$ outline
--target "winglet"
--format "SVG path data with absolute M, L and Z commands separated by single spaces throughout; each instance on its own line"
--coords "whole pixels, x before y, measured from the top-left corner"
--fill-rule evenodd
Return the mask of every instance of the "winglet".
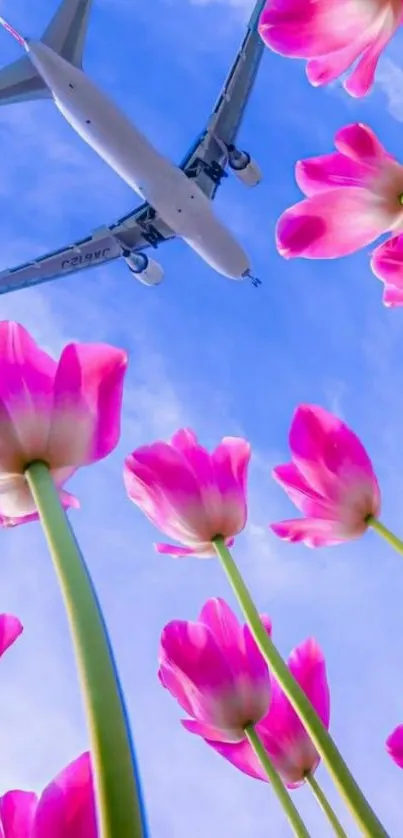
M 0 16 L 0 25 L 14 37 L 16 41 L 25 48 L 26 46 L 26 41 L 19 32 L 12 27 L 4 18 Z

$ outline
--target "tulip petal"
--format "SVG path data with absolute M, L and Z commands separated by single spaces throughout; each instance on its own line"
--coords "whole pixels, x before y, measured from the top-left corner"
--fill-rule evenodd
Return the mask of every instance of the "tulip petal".
M 313 405 L 300 405 L 294 415 L 290 430 L 289 439 L 293 460 L 302 476 L 315 491 L 331 500 L 340 501 L 341 490 L 348 492 L 350 487 L 354 485 L 368 486 L 374 496 L 376 509 L 367 511 L 367 515 L 378 513 L 379 499 L 379 491 L 371 462 L 365 449 L 356 435 L 337 417 L 320 407 Z
M 388 738 L 386 742 L 386 748 L 388 753 L 392 758 L 395 763 L 401 768 L 403 768 L 403 725 L 399 725 L 392 733 Z
M 203 559 L 216 557 L 216 552 L 211 542 L 199 542 L 193 547 L 185 547 L 174 544 L 166 543 L 155 543 L 154 548 L 159 554 L 168 555 L 174 558 L 180 558 L 195 557 Z M 230 548 L 234 543 L 235 539 L 231 538 L 225 540 L 226 546 Z
M 214 705 L 223 693 L 233 691 L 233 681 L 229 666 L 211 631 L 203 624 L 176 620 L 164 627 L 161 637 L 159 658 L 160 662 L 161 678 L 164 684 L 188 713 L 211 724 L 218 721 L 214 716 Z
M 35 820 L 35 833 L 33 838 L 97 838 L 98 833 L 97 829 L 94 794 L 89 753 L 85 753 L 66 768 L 44 791 L 40 799 Z
M 19 637 L 23 631 L 23 626 L 19 619 L 11 615 L 2 614 L 0 617 L 0 658 L 15 641 Z
M 304 200 L 285 211 L 278 221 L 276 231 L 276 240 L 279 253 L 287 258 L 299 257 L 308 258 L 336 258 L 348 255 L 369 244 L 392 226 L 396 219 L 397 212 L 390 209 L 386 200 L 367 189 L 355 187 L 345 187 L 314 195 Z
M 330 720 L 330 696 L 327 678 L 325 659 L 320 646 L 314 638 L 310 638 L 292 650 L 288 660 L 288 668 L 305 693 L 319 716 L 324 726 L 328 729 Z M 282 695 L 292 711 L 295 730 L 302 731 L 303 727 L 295 712 L 283 694 Z
M 167 543 L 157 543 L 153 545 L 155 549 L 159 554 L 168 555 L 177 558 L 197 557 L 202 558 L 214 558 L 215 552 L 210 543 L 206 543 L 204 552 L 203 545 L 194 548 L 184 547 L 178 545 Z
M 403 288 L 396 288 L 392 286 L 385 286 L 383 294 L 383 302 L 385 307 L 392 308 L 400 307 L 403 303 Z
M 381 54 L 394 35 L 401 22 L 402 10 L 397 8 L 395 3 L 396 14 L 392 5 L 387 4 L 387 9 L 386 18 L 376 38 L 372 38 L 349 78 L 343 82 L 343 86 L 348 93 L 355 97 L 360 97 L 366 95 L 371 89 L 374 83 L 375 74 L 379 60 Z
M 315 56 L 308 61 L 306 69 L 307 77 L 310 83 L 316 87 L 322 86 L 334 81 L 338 78 L 350 67 L 364 49 L 365 50 L 371 43 L 372 38 L 371 33 L 364 32 L 361 38 L 357 38 L 346 44 L 342 48 Z
M 229 743 L 234 741 L 234 731 L 229 729 L 227 733 L 224 728 L 218 728 L 205 723 L 190 719 L 183 719 L 181 722 L 182 726 L 189 732 L 206 740 L 212 740 L 218 742 L 226 742 L 226 735 Z M 239 741 L 242 737 L 242 732 L 239 730 Z
M 341 528 L 337 520 L 328 520 L 321 518 L 302 518 L 300 519 L 293 519 L 272 523 L 270 525 L 271 530 L 280 538 L 291 543 L 296 543 L 303 542 L 306 546 L 314 548 L 326 546 L 331 546 L 339 544 L 354 537 L 341 532 Z
M 289 57 L 308 58 L 333 52 L 341 48 L 351 41 L 356 43 L 365 28 L 371 25 L 374 19 L 374 8 L 372 4 L 358 4 L 352 0 L 344 0 L 343 15 L 340 14 L 340 0 L 278 0 L 271 0 L 263 10 L 259 24 L 259 32 L 265 43 L 273 50 Z M 355 58 L 361 50 L 358 45 Z
M 243 635 L 241 626 L 232 610 L 222 598 L 212 598 L 207 601 L 201 610 L 198 620 L 205 625 L 211 632 L 225 657 L 227 658 L 233 653 L 234 649 L 242 651 L 243 641 Z
M 335 137 L 335 146 L 342 155 L 346 156 L 356 164 L 369 166 L 376 169 L 383 161 L 393 159 L 380 142 L 370 127 L 361 123 L 355 123 L 344 127 L 338 131 Z
M 358 162 L 339 152 L 329 154 L 311 158 L 297 162 L 295 171 L 297 184 L 306 196 L 310 197 L 314 195 L 327 192 L 335 187 L 351 186 L 364 187 L 368 185 L 374 177 L 374 169 L 362 162 Z
M 374 273 L 381 281 L 399 288 L 403 286 L 403 235 L 399 235 L 388 239 L 381 244 L 373 251 L 371 259 L 371 268 Z
M 246 670 L 253 679 L 262 683 L 268 682 L 268 674 L 267 665 L 252 635 L 248 626 L 241 626 L 230 607 L 223 599 L 215 598 L 207 601 L 199 616 L 199 621 L 209 628 L 229 665 L 233 674 L 234 678 L 241 677 Z M 271 630 L 271 623 L 268 618 L 263 618 L 265 628 L 269 627 L 269 635 Z
M 36 838 L 33 833 L 33 829 L 35 814 L 37 803 L 37 795 L 31 792 L 19 791 L 11 791 L 0 798 L 0 832 L 1 838 Z
M 332 518 L 332 503 L 321 495 L 319 491 L 315 491 L 312 486 L 303 476 L 294 462 L 275 467 L 272 471 L 272 476 L 285 491 L 290 499 L 297 507 L 302 512 L 309 517 L 315 517 Z
M 150 446 L 145 446 L 137 450 L 125 460 L 124 481 L 130 499 L 139 504 L 149 519 L 158 527 L 171 537 L 183 540 L 180 535 L 185 533 L 188 540 L 194 543 L 196 539 L 194 533 L 203 530 L 205 519 L 201 493 L 196 475 L 187 465 L 182 454 L 169 444 L 158 442 Z
M 249 443 L 242 439 L 232 438 L 224 438 L 211 455 L 206 449 L 199 445 L 195 436 L 192 432 L 186 430 L 174 436 L 171 444 L 180 450 L 184 457 L 189 468 L 196 477 L 203 505 L 210 524 L 216 535 L 225 536 L 228 530 L 235 533 L 244 527 L 246 518 L 246 502 L 245 498 L 247 470 L 251 453 Z M 240 497 L 243 502 L 239 503 Z
M 107 456 L 117 445 L 120 434 L 120 417 L 123 389 L 123 382 L 127 364 L 127 354 L 121 350 L 103 344 L 69 344 L 63 351 L 57 368 L 54 385 L 52 420 L 48 443 L 48 456 L 53 468 L 88 464 Z
M 53 382 L 56 369 L 56 362 L 40 349 L 22 326 L 14 322 L 2 321 L 0 327 L 0 472 L 14 472 L 21 471 L 21 467 L 44 451 L 48 434 Z
M 229 762 L 236 768 L 252 778 L 261 780 L 267 782 L 267 777 L 257 758 L 246 740 L 234 743 L 229 743 L 220 741 L 206 737 L 206 743 Z

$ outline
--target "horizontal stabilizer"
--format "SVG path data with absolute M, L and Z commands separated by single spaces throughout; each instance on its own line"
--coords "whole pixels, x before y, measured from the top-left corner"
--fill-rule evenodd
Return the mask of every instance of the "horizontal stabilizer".
M 0 105 L 16 103 L 39 98 L 47 98 L 51 96 L 50 91 L 37 73 L 31 62 L 27 56 L 23 57 L 10 64 L 0 71 Z
M 93 0 L 63 0 L 45 32 L 41 40 L 74 66 L 81 68 L 90 13 Z
M 62 0 L 61 4 L 55 14 L 42 37 L 42 41 L 66 60 L 75 66 L 81 68 L 87 30 L 92 0 Z M 27 55 L 0 70 L 0 104 L 9 104 L 42 98 L 50 98 L 51 94 L 48 88 L 35 69 Z M 25 45 L 24 38 L 1 17 L 0 22 L 21 44 Z

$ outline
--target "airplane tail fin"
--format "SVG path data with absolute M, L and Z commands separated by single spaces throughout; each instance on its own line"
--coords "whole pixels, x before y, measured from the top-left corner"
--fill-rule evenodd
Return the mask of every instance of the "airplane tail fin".
M 93 0 L 63 0 L 46 30 L 41 40 L 74 66 L 81 68 L 90 13 Z
M 92 0 L 62 0 L 61 4 L 55 14 L 41 39 L 48 46 L 73 65 L 81 68 Z M 51 97 L 50 91 L 26 55 L 0 70 L 0 105 L 16 103 L 31 100 Z M 0 16 L 0 23 L 21 45 L 25 46 L 25 39 Z

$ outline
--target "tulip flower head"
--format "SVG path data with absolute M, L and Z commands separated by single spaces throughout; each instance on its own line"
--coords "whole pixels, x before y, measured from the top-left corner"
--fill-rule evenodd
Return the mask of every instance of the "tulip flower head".
M 159 442 L 139 448 L 126 458 L 124 470 L 124 481 L 129 498 L 140 508 L 155 525 L 169 537 L 180 542 L 181 546 L 160 543 L 156 547 L 159 552 L 177 556 L 189 556 L 210 557 L 215 555 L 212 539 L 220 536 L 230 543 L 232 538 L 244 528 L 247 516 L 246 493 L 247 471 L 251 453 L 249 443 L 242 439 L 226 437 L 211 454 L 200 445 L 195 434 L 189 429 L 177 431 L 170 442 Z
M 94 793 L 89 753 L 85 753 L 71 764 L 54 780 L 46 788 L 39 799 L 35 793 L 20 791 L 10 791 L 0 798 L 0 834 L 7 838 L 97 838 L 98 834 L 96 818 Z
M 294 710 L 273 676 L 271 676 L 271 697 L 269 709 L 266 715 L 256 726 L 256 730 L 274 766 L 288 787 L 295 788 L 301 785 L 308 774 L 313 774 L 320 763 L 320 757 Z M 293 650 L 288 661 L 288 666 L 292 674 L 306 694 L 324 725 L 328 730 L 330 715 L 330 698 L 324 657 L 315 639 L 309 639 Z M 256 779 L 267 781 L 267 776 L 247 739 L 237 743 L 225 743 L 216 741 L 211 737 L 204 737 L 209 745 L 241 771 Z
M 338 418 L 320 407 L 309 405 L 300 405 L 297 410 L 292 421 L 289 437 L 292 462 L 275 468 L 272 474 L 305 517 L 271 524 L 271 529 L 282 539 L 293 542 L 303 542 L 311 547 L 316 547 L 337 544 L 360 536 L 366 531 L 369 517 L 377 517 L 380 510 L 380 492 L 370 459 L 356 435 Z
M 5 653 L 21 634 L 23 630 L 23 627 L 19 619 L 11 615 L 4 614 L 0 614 L 0 657 Z
M 314 86 L 327 84 L 341 76 L 359 59 L 351 75 L 342 85 L 354 97 L 364 96 L 371 89 L 380 55 L 400 25 L 403 13 L 401 0 L 326 0 L 268 0 L 260 18 L 259 32 L 266 45 L 274 51 L 289 57 L 307 59 L 307 77 Z
M 286 258 L 330 259 L 349 255 L 369 244 L 386 232 L 393 232 L 394 236 L 380 245 L 373 253 L 371 263 L 372 271 L 387 284 L 384 301 L 388 305 L 396 305 L 396 289 L 400 289 L 399 296 L 403 298 L 403 238 L 400 234 L 403 229 L 403 167 L 386 151 L 370 128 L 361 124 L 353 124 L 341 129 L 334 139 L 337 152 L 296 162 L 296 181 L 307 198 L 285 211 L 277 223 L 276 236 L 278 252 Z
M 64 506 L 78 506 L 77 500 L 61 488 L 79 466 L 87 465 L 104 457 L 116 446 L 120 433 L 120 417 L 123 383 L 127 360 L 125 352 L 106 345 L 72 344 L 65 347 L 58 362 L 41 350 L 23 327 L 14 322 L 0 322 L 0 522 L 2 526 L 12 525 L 37 518 L 35 504 L 24 475 L 28 466 L 37 460 L 48 464 Z
M 270 678 L 268 668 L 247 626 L 241 626 L 228 605 L 221 599 L 211 599 L 204 605 L 197 622 L 174 621 L 165 626 L 161 638 L 159 658 L 159 677 L 163 686 L 167 688 L 192 719 L 181 721 L 185 728 L 205 738 L 225 742 L 235 742 L 243 739 L 245 726 L 256 723 L 266 714 L 270 699 Z M 267 633 L 271 634 L 271 622 L 265 617 L 261 617 Z
M 391 733 L 386 742 L 386 747 L 387 751 L 397 766 L 403 769 L 403 725 L 400 725 Z

